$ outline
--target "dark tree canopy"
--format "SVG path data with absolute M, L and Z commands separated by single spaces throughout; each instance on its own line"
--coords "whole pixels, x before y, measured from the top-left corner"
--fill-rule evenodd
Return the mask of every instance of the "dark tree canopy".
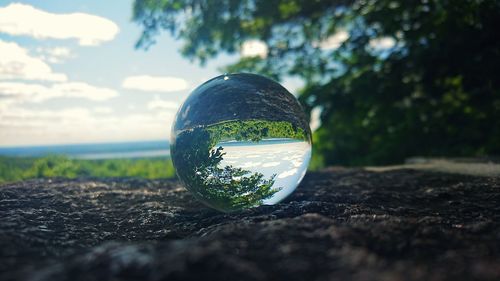
M 422 0 L 418 1 L 386 0 L 341 1 L 337 0 L 252 0 L 242 1 L 220 0 L 136 0 L 134 6 L 134 20 L 143 26 L 144 31 L 138 43 L 139 47 L 149 47 L 161 30 L 167 30 L 185 43 L 181 53 L 189 58 L 203 62 L 222 52 L 237 53 L 245 40 L 256 39 L 265 42 L 268 47 L 267 57 L 244 57 L 236 64 L 226 67 L 229 72 L 244 71 L 258 73 L 279 79 L 285 76 L 299 76 L 306 84 L 299 97 L 308 112 L 315 107 L 320 107 L 322 125 L 314 134 L 316 156 L 321 156 L 325 164 L 381 164 L 399 162 L 410 156 L 422 155 L 443 156 L 471 156 L 500 154 L 500 32 L 500 0 Z M 345 40 L 329 46 L 323 43 L 340 37 L 346 33 Z

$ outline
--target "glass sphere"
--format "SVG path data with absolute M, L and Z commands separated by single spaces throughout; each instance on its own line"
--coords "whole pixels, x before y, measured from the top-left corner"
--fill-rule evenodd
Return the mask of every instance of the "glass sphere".
M 216 77 L 204 83 L 194 90 L 179 109 L 172 128 L 171 141 L 171 156 L 178 176 L 187 189 L 199 200 L 211 207 L 224 212 L 229 212 L 266 204 L 276 204 L 292 193 L 305 175 L 311 155 L 311 133 L 305 113 L 294 96 L 278 83 L 262 76 L 251 74 L 229 74 Z

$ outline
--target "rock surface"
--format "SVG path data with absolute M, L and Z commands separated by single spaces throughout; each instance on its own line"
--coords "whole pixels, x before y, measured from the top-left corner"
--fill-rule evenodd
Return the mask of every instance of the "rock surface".
M 146 180 L 126 179 L 32 180 L 0 186 L 0 280 L 285 280 L 500 280 L 500 177 L 477 177 L 409 170 L 394 170 L 376 173 L 355 169 L 332 168 L 308 174 L 298 189 L 287 201 L 274 206 L 264 206 L 238 213 L 224 214 L 203 207 L 174 180 Z

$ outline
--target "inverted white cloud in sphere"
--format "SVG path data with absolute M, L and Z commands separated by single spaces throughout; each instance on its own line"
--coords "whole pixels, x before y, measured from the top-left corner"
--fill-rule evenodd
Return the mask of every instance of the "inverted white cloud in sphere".
M 138 75 L 140 76 L 131 76 L 124 79 L 122 83 L 122 87 L 126 89 L 157 92 L 171 92 L 183 90 L 187 89 L 189 85 L 184 79 L 174 77 L 162 76 Z
M 0 40 L 0 79 L 15 79 L 32 80 L 55 81 L 63 82 L 67 80 L 66 75 L 61 73 L 54 73 L 49 65 L 39 58 L 33 57 L 29 55 L 26 49 L 13 42 L 8 42 Z
M 293 168 L 287 171 L 285 171 L 279 174 L 277 177 L 281 179 L 282 178 L 284 178 L 292 176 L 296 174 L 298 170 L 297 168 Z
M 113 21 L 99 16 L 83 13 L 55 14 L 40 10 L 29 5 L 18 3 L 13 3 L 0 9 L 0 33 L 6 33 L 12 35 L 25 35 L 42 39 L 48 38 L 55 39 L 77 39 L 80 45 L 91 46 L 99 45 L 104 42 L 112 40 L 119 33 L 119 28 Z

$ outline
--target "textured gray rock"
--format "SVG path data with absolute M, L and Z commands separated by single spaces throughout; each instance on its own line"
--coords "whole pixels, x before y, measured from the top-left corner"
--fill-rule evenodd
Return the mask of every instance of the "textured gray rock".
M 308 174 L 299 188 L 287 201 L 275 206 L 265 206 L 232 214 L 224 214 L 203 207 L 174 180 L 155 181 L 128 179 L 33 180 L 0 186 L 0 280 L 285 280 L 500 280 L 500 178 L 476 177 L 407 170 L 388 171 L 379 173 L 338 168 Z

